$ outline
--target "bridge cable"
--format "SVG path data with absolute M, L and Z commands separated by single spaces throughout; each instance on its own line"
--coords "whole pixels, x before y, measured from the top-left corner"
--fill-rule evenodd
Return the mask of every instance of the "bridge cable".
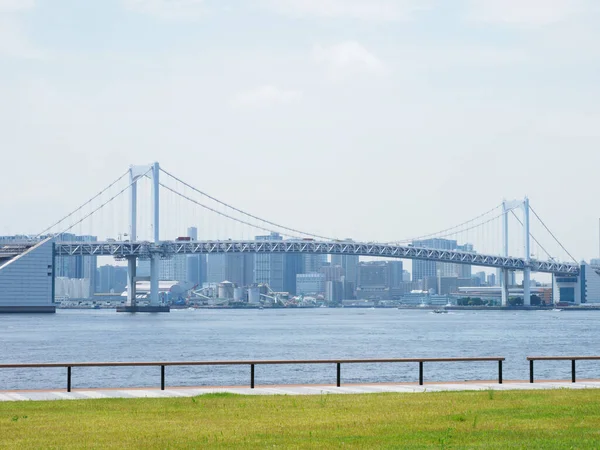
M 83 204 L 69 214 L 65 216 L 61 219 L 35 236 L 35 238 L 38 238 L 70 217 L 74 214 L 82 209 L 109 189 L 117 183 L 124 177 L 129 173 L 129 170 L 126 172 L 100 192 L 91 198 Z
M 458 231 L 457 233 L 471 230 L 477 228 L 478 228 L 495 220 L 501 217 L 504 213 L 498 214 L 500 215 L 495 216 L 484 222 L 479 223 L 468 228 L 463 229 Z M 455 233 L 450 233 L 445 235 L 437 236 L 439 238 L 443 238 L 455 235 L 456 233 Z M 494 211 L 492 210 L 487 213 Z M 401 241 L 399 242 L 403 242 L 405 241 Z
M 553 259 L 553 257 L 535 237 L 530 231 L 530 236 L 537 245 L 546 253 L 549 258 Z M 525 226 L 521 220 L 515 213 L 513 210 L 510 211 L 516 219 L 521 225 L 521 226 Z M 527 260 L 527 255 L 526 258 Z
M 540 217 L 530 205 L 530 209 L 546 230 L 559 245 L 573 261 L 573 262 L 577 263 L 577 261 L 566 249 L 562 244 L 555 236 Z
M 67 232 L 101 209 L 123 193 L 130 188 L 137 182 L 137 178 L 105 202 L 73 224 L 68 228 L 64 230 L 59 233 L 54 233 L 53 237 L 63 234 Z M 151 167 L 147 172 L 140 176 L 139 178 L 146 176 L 152 169 Z
M 400 243 L 416 241 L 430 237 L 444 237 L 442 236 L 437 236 L 442 233 L 446 233 L 446 232 L 454 230 L 468 224 L 489 214 L 497 209 L 503 205 L 501 204 L 496 206 L 488 211 L 474 218 L 455 226 L 437 232 L 410 239 L 402 240 L 397 240 L 396 242 Z M 444 236 L 448 236 L 455 233 L 451 233 Z M 482 225 L 486 223 L 485 221 Z
M 266 231 L 270 233 L 274 233 L 274 230 L 270 229 L 257 225 L 251 223 L 234 217 L 203 204 L 181 193 L 162 183 L 159 183 L 161 187 L 162 187 L 191 202 L 199 206 L 217 214 L 232 220 L 240 223 L 246 225 Z M 302 236 L 288 235 L 286 236 L 292 237 L 298 239 L 302 239 Z
M 226 203 L 194 187 L 161 168 L 160 170 L 167 175 L 198 193 L 220 204 L 244 215 L 284 230 L 290 231 L 302 235 L 327 240 L 333 241 L 337 239 L 305 232 L 278 224 L 261 218 L 244 211 Z M 268 230 L 265 228 L 242 222 L 252 226 L 258 228 L 272 232 L 274 230 Z M 225 216 L 236 220 L 238 219 L 227 216 Z M 201 206 L 206 207 L 205 205 L 199 204 Z M 217 211 L 211 209 L 212 211 L 217 212 Z

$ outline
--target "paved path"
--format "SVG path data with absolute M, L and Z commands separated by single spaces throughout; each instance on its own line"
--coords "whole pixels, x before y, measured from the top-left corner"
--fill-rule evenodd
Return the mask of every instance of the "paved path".
M 95 389 L 75 389 L 70 393 L 65 390 L 5 391 L 0 391 L 0 401 L 22 401 L 99 399 L 106 398 L 147 398 L 190 397 L 212 393 L 229 393 L 247 395 L 310 395 L 333 394 L 359 394 L 388 392 L 407 393 L 415 393 L 449 391 L 498 390 L 541 390 L 566 388 L 571 389 L 600 389 L 600 381 L 594 380 L 574 383 L 559 381 L 530 383 L 526 382 L 506 382 L 502 384 L 489 382 L 445 383 L 426 384 L 422 386 L 414 384 L 375 384 L 345 385 L 338 387 L 327 385 L 259 386 L 254 389 L 247 387 L 192 387 L 168 388 L 163 391 L 155 388 Z

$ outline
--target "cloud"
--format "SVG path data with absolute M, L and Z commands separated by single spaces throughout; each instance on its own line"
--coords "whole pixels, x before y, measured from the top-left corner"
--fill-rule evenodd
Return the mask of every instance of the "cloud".
M 297 17 L 308 17 L 313 16 L 325 18 L 346 18 L 376 21 L 392 21 L 407 20 L 420 10 L 429 9 L 430 5 L 430 0 L 262 0 L 265 6 L 277 12 Z
M 347 41 L 327 47 L 319 45 L 315 46 L 313 53 L 316 62 L 325 65 L 331 77 L 338 78 L 343 77 L 349 74 L 358 72 L 382 75 L 387 72 L 385 65 L 378 57 L 371 53 L 359 43 L 354 41 Z
M 281 104 L 288 104 L 298 102 L 302 97 L 302 92 L 295 90 L 289 90 L 283 89 L 270 85 L 266 85 L 248 91 L 237 94 L 231 101 L 232 106 L 239 108 L 257 108 L 268 107 Z
M 193 20 L 197 19 L 205 14 L 205 4 L 204 0 L 124 0 L 126 7 L 133 11 L 154 16 L 161 19 L 170 20 Z
M 591 5 L 585 0 L 469 0 L 466 16 L 468 20 L 479 22 L 503 24 L 523 27 L 551 25 L 565 20 L 586 10 Z

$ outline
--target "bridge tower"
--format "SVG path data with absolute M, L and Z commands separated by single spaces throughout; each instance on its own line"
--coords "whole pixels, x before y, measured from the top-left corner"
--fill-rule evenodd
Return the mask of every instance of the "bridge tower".
M 150 277 L 139 277 L 136 273 L 136 263 L 137 258 L 133 256 L 128 257 L 128 269 L 127 286 L 128 290 L 127 307 L 122 310 L 128 312 L 144 311 L 151 312 L 167 312 L 170 308 L 159 305 L 159 273 L 160 255 L 153 252 L 150 256 Z M 137 181 L 145 176 L 149 177 L 152 182 L 152 216 L 151 221 L 153 233 L 153 243 L 158 244 L 160 240 L 159 234 L 160 228 L 159 180 L 160 168 L 159 163 L 156 162 L 150 165 L 130 166 L 129 170 L 130 184 L 130 226 L 129 235 L 132 242 L 137 241 Z M 150 306 L 147 308 L 139 308 L 136 304 L 136 281 L 150 281 Z
M 521 209 L 523 213 L 524 255 L 525 266 L 523 276 L 523 302 L 524 306 L 530 306 L 531 295 L 530 286 L 531 273 L 530 260 L 531 256 L 530 239 L 530 210 L 528 196 L 522 201 L 503 201 L 502 206 L 503 210 L 502 225 L 503 252 L 502 256 L 509 257 L 508 222 L 508 214 L 515 209 Z M 508 306 L 509 288 L 509 269 L 502 269 L 500 279 L 502 295 L 502 306 Z

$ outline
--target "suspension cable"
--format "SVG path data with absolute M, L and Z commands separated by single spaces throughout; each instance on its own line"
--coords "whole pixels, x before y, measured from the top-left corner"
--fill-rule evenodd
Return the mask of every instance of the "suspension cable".
M 105 202 L 73 224 L 68 228 L 64 230 L 59 233 L 54 233 L 53 237 L 63 234 L 67 232 L 79 224 L 99 210 L 101 209 L 128 189 L 135 183 L 138 181 L 137 178 Z M 146 176 L 152 169 L 151 167 L 150 169 L 140 176 L 139 178 Z
M 337 239 L 305 232 L 278 224 L 261 218 L 244 211 L 226 203 L 194 187 L 163 169 L 159 169 L 167 175 L 196 192 L 224 206 L 249 217 L 281 229 L 302 235 L 325 240 L 335 240 Z M 254 227 L 269 231 L 273 231 L 268 229 L 250 224 Z M 204 205 L 200 204 L 198 205 L 208 208 Z M 238 220 L 228 216 L 227 217 Z M 213 211 L 217 211 L 211 209 Z
M 234 217 L 203 204 L 181 193 L 162 183 L 159 183 L 161 187 L 162 187 L 187 200 L 199 206 L 208 210 L 224 217 L 240 223 L 246 225 L 266 231 L 270 233 L 279 233 L 275 230 L 269 229 L 259 225 L 255 225 L 249 222 Z M 298 239 L 302 239 L 302 237 L 293 235 L 286 235 Z
M 109 189 L 117 183 L 124 177 L 128 174 L 129 171 L 126 172 L 100 192 L 91 198 L 76 209 L 55 223 L 36 235 L 35 238 L 38 238 L 73 215 L 82 209 Z
M 463 229 L 458 232 L 461 232 L 468 231 L 482 226 L 495 220 L 501 217 L 504 213 L 502 213 L 496 216 L 495 216 L 484 222 L 479 223 L 468 228 Z M 442 235 L 436 235 L 438 239 L 439 238 L 443 238 L 454 235 L 456 233 L 448 233 L 450 234 Z M 487 213 L 494 211 L 492 210 Z M 419 239 L 414 239 L 417 240 Z
M 501 204 L 491 209 L 484 213 L 474 218 L 455 226 L 437 232 L 410 239 L 395 241 L 400 243 L 416 241 L 431 237 L 445 237 L 443 236 L 438 236 L 442 233 L 445 233 L 454 230 L 477 220 L 489 214 L 497 209 L 503 205 Z M 455 233 L 451 233 L 444 236 L 448 236 Z M 490 221 L 482 223 L 488 223 Z M 460 231 L 465 231 L 464 229 Z
M 529 235 L 547 255 L 550 259 L 553 259 L 552 255 L 547 251 L 535 237 L 530 231 Z M 525 225 L 523 223 L 515 213 L 512 209 L 511 211 L 512 214 L 521 225 L 521 226 Z M 527 260 L 527 256 L 526 254 L 526 258 Z
M 566 249 L 562 244 L 555 236 L 540 217 L 530 205 L 530 209 L 546 230 L 559 245 L 573 261 L 573 262 L 577 263 L 577 261 Z

